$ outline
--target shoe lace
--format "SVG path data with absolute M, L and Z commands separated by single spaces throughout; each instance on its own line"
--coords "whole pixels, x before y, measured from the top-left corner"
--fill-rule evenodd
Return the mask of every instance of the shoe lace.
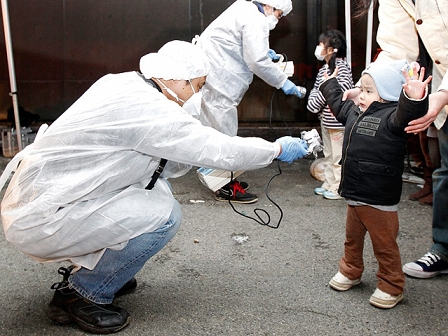
M 54 290 L 60 289 L 69 285 L 68 279 L 71 274 L 71 272 L 74 268 L 74 266 L 72 265 L 66 268 L 64 267 L 60 267 L 57 272 L 63 276 L 63 280 L 60 282 L 54 283 L 51 287 L 51 289 L 56 289 Z
M 243 194 L 246 192 L 245 190 L 238 181 L 235 181 L 231 186 L 231 187 L 233 191 L 233 197 L 236 197 L 237 192 L 239 192 Z
M 423 263 L 427 265 L 428 266 L 430 266 L 435 263 L 442 259 L 437 255 L 430 252 L 428 252 L 421 258 L 418 261 Z

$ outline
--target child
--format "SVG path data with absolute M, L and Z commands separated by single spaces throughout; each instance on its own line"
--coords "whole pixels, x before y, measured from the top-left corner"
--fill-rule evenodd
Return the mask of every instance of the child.
M 311 112 L 320 114 L 322 139 L 324 146 L 324 158 L 323 162 L 324 166 L 324 181 L 322 186 L 314 189 L 315 194 L 319 195 L 323 195 L 324 198 L 333 200 L 342 198 L 338 193 L 341 174 L 341 168 L 340 164 L 344 131 L 344 125 L 338 122 L 330 110 L 323 95 L 319 90 L 320 84 L 325 80 L 324 74 L 332 74 L 336 66 L 338 67 L 337 80 L 344 91 L 353 88 L 353 81 L 350 67 L 346 60 L 346 40 L 344 35 L 338 30 L 330 30 L 321 34 L 319 38 L 319 44 L 316 48 L 315 53 L 316 58 L 320 61 L 325 61 L 327 65 L 322 67 L 319 71 L 313 88 L 310 92 L 307 105 L 307 109 Z
M 346 225 L 346 239 L 344 245 L 344 254 L 339 263 L 339 270 L 329 283 L 332 288 L 343 292 L 360 283 L 364 267 L 363 260 L 364 239 L 367 231 L 372 241 L 373 249 L 379 265 L 377 287 L 370 299 L 372 305 L 382 308 L 394 308 L 403 298 L 403 291 L 405 279 L 401 266 L 401 258 L 396 240 L 399 228 L 397 208 L 401 196 L 405 149 L 408 136 L 404 129 L 410 121 L 425 115 L 428 107 L 427 85 L 432 77 L 424 81 L 424 67 L 418 75 L 415 68 L 405 72 L 401 70 L 410 68 L 405 60 L 400 60 L 381 65 L 373 63 L 362 73 L 359 107 L 352 100 L 342 101 L 343 92 L 335 77 L 337 70 L 331 76 L 325 75 L 326 81 L 319 87 L 338 121 L 345 125 L 345 131 L 342 155 L 342 174 L 339 192 L 348 202 Z

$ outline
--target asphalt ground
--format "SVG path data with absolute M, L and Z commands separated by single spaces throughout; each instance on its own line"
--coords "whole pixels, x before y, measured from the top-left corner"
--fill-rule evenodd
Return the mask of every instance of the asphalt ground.
M 280 163 L 282 173 L 271 182 L 268 195 L 282 208 L 283 217 L 279 227 L 275 229 L 257 223 L 234 212 L 228 203 L 215 201 L 212 193 L 201 184 L 194 169 L 184 177 L 172 180 L 173 191 L 183 208 L 183 223 L 179 232 L 137 275 L 138 287 L 135 293 L 118 298 L 114 303 L 129 311 L 132 323 L 118 335 L 398 335 L 447 335 L 448 295 L 448 275 L 441 275 L 428 280 L 407 278 L 403 301 L 393 309 L 383 310 L 371 306 L 368 301 L 376 286 L 377 265 L 368 236 L 365 247 L 365 270 L 361 284 L 346 292 L 336 292 L 329 287 L 328 282 L 338 269 L 338 263 L 343 251 L 346 204 L 344 200 L 328 200 L 313 194 L 313 189 L 321 184 L 310 175 L 309 170 L 313 158 L 305 158 L 292 164 Z M 53 294 L 49 286 L 62 280 L 56 269 L 69 264 L 38 264 L 7 243 L 2 232 L 0 236 L 0 335 L 85 335 L 75 325 L 63 326 L 53 323 L 44 313 Z M 400 228 L 398 239 L 403 263 L 420 258 L 432 246 L 431 231 L 432 208 L 408 200 L 408 195 L 419 189 L 416 184 L 404 183 L 402 198 L 399 208 Z M 255 207 L 269 211 L 272 226 L 277 224 L 281 212 L 265 196 L 265 188 L 269 178 L 278 173 L 277 162 L 263 169 L 246 172 L 239 178 L 250 183 L 249 192 L 259 195 L 259 201 L 252 205 L 236 205 L 237 210 L 253 217 Z M 5 165 L 9 160 L 0 157 L 0 165 Z

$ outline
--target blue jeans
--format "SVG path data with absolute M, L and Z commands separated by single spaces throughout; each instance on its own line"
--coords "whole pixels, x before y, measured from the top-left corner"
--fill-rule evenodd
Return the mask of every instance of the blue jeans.
M 113 301 L 115 293 L 126 283 L 134 277 L 149 259 L 161 250 L 176 234 L 180 226 L 182 217 L 180 204 L 176 201 L 169 219 L 166 224 L 155 231 L 143 234 L 134 238 L 129 241 L 125 248 L 118 250 L 107 249 L 98 263 L 93 270 L 82 268 L 69 277 L 69 281 L 73 288 L 85 298 L 99 304 L 108 304 Z
M 440 257 L 446 261 L 448 261 L 448 119 L 442 128 L 438 131 L 439 145 L 441 160 L 441 167 L 435 170 L 433 174 L 433 193 L 434 197 L 433 202 L 433 221 L 432 225 L 433 235 L 433 240 L 434 244 L 431 248 L 431 252 L 437 253 Z

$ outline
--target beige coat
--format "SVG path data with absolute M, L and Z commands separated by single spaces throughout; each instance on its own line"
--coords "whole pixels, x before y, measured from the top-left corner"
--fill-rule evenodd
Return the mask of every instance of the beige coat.
M 433 91 L 448 90 L 448 76 L 447 72 L 448 64 L 448 1 L 440 0 L 415 0 L 416 4 L 415 6 L 411 0 L 392 0 L 382 1 L 380 0 L 378 13 L 379 21 L 379 25 L 377 33 L 377 41 L 382 50 L 376 61 L 406 59 L 410 62 L 417 60 L 419 51 L 418 42 L 418 33 L 434 63 L 433 76 L 432 84 Z M 448 111 L 448 105 L 439 114 L 435 122 L 436 127 L 439 128 L 444 124 Z

